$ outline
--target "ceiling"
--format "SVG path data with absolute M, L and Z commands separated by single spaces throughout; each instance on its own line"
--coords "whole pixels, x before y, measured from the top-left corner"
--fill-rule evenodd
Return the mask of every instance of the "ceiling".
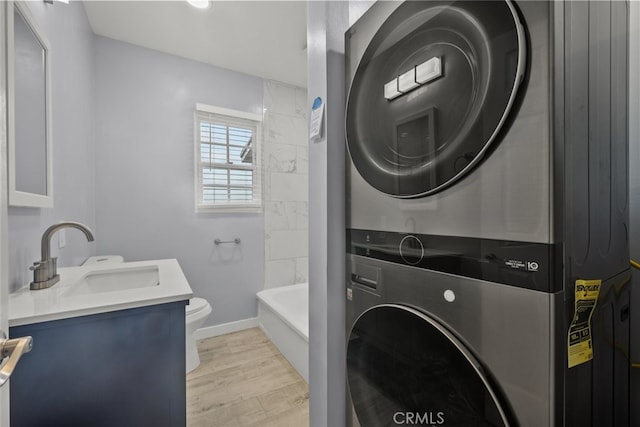
M 241 72 L 306 88 L 306 1 L 212 1 L 208 9 L 197 9 L 183 1 L 128 1 L 106 0 L 84 2 L 89 21 L 94 33 L 103 36 L 190 59 Z

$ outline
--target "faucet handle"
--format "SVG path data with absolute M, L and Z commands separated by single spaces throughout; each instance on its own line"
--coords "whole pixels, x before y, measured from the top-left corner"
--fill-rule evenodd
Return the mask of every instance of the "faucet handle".
M 33 272 L 34 280 L 30 284 L 30 289 L 33 290 L 44 289 L 50 287 L 59 281 L 60 277 L 57 273 L 57 259 L 56 257 L 34 262 L 32 266 L 28 268 Z
M 36 270 L 44 267 L 45 261 L 35 261 L 32 266 L 29 267 L 30 272 L 31 271 L 35 271 Z

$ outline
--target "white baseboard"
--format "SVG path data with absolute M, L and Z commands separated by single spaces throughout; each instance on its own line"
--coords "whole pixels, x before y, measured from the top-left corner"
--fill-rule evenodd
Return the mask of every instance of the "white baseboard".
M 199 340 L 226 334 L 256 327 L 258 326 L 258 318 L 256 317 L 233 322 L 232 322 L 200 328 L 196 330 L 194 335 L 196 340 Z

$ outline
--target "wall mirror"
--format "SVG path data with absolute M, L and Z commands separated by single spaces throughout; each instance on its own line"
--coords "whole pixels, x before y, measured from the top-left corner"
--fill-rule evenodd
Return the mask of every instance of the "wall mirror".
M 50 45 L 29 10 L 27 5 L 22 2 L 7 2 L 7 68 L 8 120 L 9 202 L 10 206 L 53 207 L 51 107 L 51 70 Z

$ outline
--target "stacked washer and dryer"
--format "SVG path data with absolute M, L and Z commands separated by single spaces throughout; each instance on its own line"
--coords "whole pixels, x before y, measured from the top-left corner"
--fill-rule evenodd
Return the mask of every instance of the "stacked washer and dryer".
M 347 165 L 347 356 L 348 425 L 361 427 L 407 425 L 482 426 L 629 426 L 629 304 L 627 83 L 628 79 L 628 2 L 458 1 L 435 1 L 378 2 L 346 33 L 347 77 L 346 138 L 350 161 Z M 593 359 L 568 368 L 568 331 L 575 314 L 575 282 L 581 279 L 603 281 L 591 322 Z

